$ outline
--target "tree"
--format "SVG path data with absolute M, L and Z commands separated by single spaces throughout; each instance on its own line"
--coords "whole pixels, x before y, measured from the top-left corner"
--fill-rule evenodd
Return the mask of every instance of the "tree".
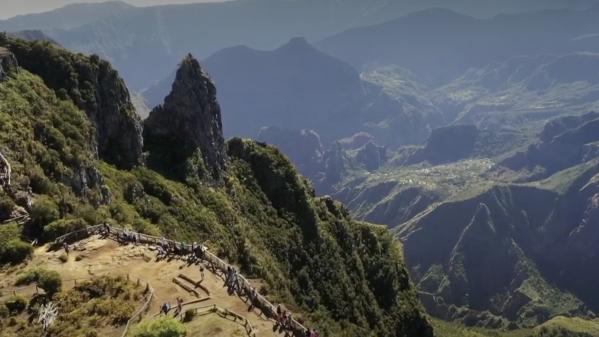
M 62 282 L 60 276 L 56 271 L 51 271 L 40 268 L 31 270 L 20 276 L 17 280 L 16 285 L 25 285 L 35 283 L 47 293 L 50 297 L 57 293 L 61 291 Z
M 0 247 L 0 263 L 9 263 L 14 265 L 18 264 L 22 262 L 31 256 L 33 250 L 32 246 L 28 243 L 24 242 L 19 239 L 14 239 L 7 242 L 5 247 Z
M 186 337 L 186 330 L 183 324 L 179 321 L 175 319 L 169 317 L 165 317 L 159 319 L 144 323 L 140 325 L 134 330 L 133 335 L 135 337 Z

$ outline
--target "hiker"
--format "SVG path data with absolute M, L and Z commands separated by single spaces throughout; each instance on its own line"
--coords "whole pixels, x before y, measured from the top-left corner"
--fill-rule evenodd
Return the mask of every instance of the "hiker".
M 200 269 L 201 281 L 199 282 L 203 282 L 205 277 L 204 270 L 204 268 L 201 264 Z
M 277 305 L 276 310 L 276 315 L 275 319 L 278 325 L 279 323 L 280 325 L 281 314 L 282 316 L 282 310 L 280 305 L 281 304 Z
M 227 269 L 225 277 L 225 287 L 228 287 L 230 282 L 231 276 L 231 267 L 229 266 L 227 266 Z
M 248 311 L 252 311 L 255 306 L 256 294 L 255 288 L 251 287 L 248 292 L 248 297 L 250 304 Z
M 165 313 L 163 314 L 168 315 L 168 313 L 170 310 L 170 305 L 166 302 L 162 304 L 160 314 Z
M 65 251 L 67 255 L 69 255 L 70 249 L 70 247 L 68 243 L 64 242 L 63 245 L 64 251 Z
M 176 316 L 182 313 L 183 307 L 183 299 L 180 297 L 178 297 L 177 300 L 177 309 L 175 313 L 175 317 Z
M 200 260 L 205 259 L 205 255 L 206 249 L 203 245 L 199 244 L 196 251 L 196 254 Z

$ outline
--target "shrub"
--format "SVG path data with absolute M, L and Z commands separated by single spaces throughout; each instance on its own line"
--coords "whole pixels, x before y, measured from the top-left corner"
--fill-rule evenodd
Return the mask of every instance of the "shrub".
M 182 337 L 186 336 L 186 332 L 185 328 L 182 323 L 174 319 L 169 317 L 165 317 L 152 321 L 144 323 L 140 325 L 134 330 L 133 335 L 135 337 Z
M 0 191 L 0 219 L 6 219 L 10 218 L 15 205 L 14 201 L 4 193 L 5 192 Z
M 60 236 L 77 230 L 86 228 L 87 224 L 83 219 L 76 218 L 78 219 L 61 219 L 54 221 L 48 225 L 43 229 L 44 233 L 44 237 L 49 240 L 55 239 Z
M 6 246 L 0 249 L 0 262 L 3 263 L 17 264 L 22 262 L 28 258 L 32 255 L 33 250 L 32 246 L 28 243 L 24 242 L 19 239 L 14 239 L 7 242 Z
M 23 297 L 19 296 L 14 296 L 10 298 L 5 302 L 5 306 L 8 310 L 11 315 L 14 315 L 19 314 L 24 311 L 27 305 L 26 301 Z
M 22 275 L 17 279 L 16 285 L 25 285 L 33 283 L 37 283 L 38 286 L 44 290 L 47 294 L 51 296 L 55 294 L 61 290 L 62 282 L 59 274 L 55 271 L 51 271 L 39 268 L 41 269 L 33 269 Z
M 66 263 L 68 261 L 68 257 L 66 253 L 61 254 L 59 257 L 59 259 L 62 263 Z
M 183 322 L 188 322 L 192 321 L 195 317 L 196 316 L 196 312 L 193 310 L 189 309 L 185 311 L 183 318 Z
M 59 219 L 60 213 L 57 204 L 53 200 L 48 197 L 39 197 L 35 202 L 32 207 L 31 213 L 31 217 L 33 221 L 40 230 L 49 224 Z
M 8 307 L 7 309 L 6 305 L 0 305 L 0 319 L 8 317 L 10 313 Z

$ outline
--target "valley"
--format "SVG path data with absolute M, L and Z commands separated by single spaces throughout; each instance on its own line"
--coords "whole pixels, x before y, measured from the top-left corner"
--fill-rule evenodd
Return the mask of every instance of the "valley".
M 0 263 L 48 264 L 60 273 L 83 272 L 81 264 L 64 263 L 28 246 L 36 238 L 42 245 L 65 233 L 104 222 L 149 234 L 185 241 L 199 241 L 259 283 L 266 296 L 289 307 L 324 336 L 523 337 L 599 337 L 599 294 L 596 290 L 599 234 L 599 6 L 594 0 L 560 1 L 371 1 L 250 0 L 219 3 L 137 7 L 121 2 L 71 6 L 0 22 L 0 73 L 0 152 L 3 156 L 0 199 Z M 136 247 L 134 257 L 123 247 L 102 241 L 111 251 L 101 263 L 115 263 L 114 251 L 128 256 L 120 267 L 143 273 L 167 293 L 180 293 L 168 280 L 176 270 L 170 265 L 141 265 L 149 251 Z M 187 324 L 190 334 L 202 325 L 214 335 L 236 335 L 236 327 L 205 317 Z M 246 312 L 237 299 L 222 296 L 216 299 L 223 307 Z M 251 320 L 265 336 L 276 335 L 265 322 L 249 313 Z

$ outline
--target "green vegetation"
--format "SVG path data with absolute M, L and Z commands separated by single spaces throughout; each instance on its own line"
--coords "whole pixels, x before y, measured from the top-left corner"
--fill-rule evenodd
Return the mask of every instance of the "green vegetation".
M 100 277 L 79 284 L 69 291 L 55 293 L 51 300 L 56 306 L 58 313 L 57 319 L 48 332 L 48 336 L 65 337 L 81 336 L 82 337 L 101 336 L 109 329 L 117 329 L 127 322 L 130 317 L 141 304 L 145 290 L 143 286 L 134 284 L 121 277 Z M 40 324 L 31 324 L 27 321 L 36 317 L 39 307 L 43 302 L 38 295 L 30 299 L 28 306 L 26 300 L 20 297 L 8 300 L 4 305 L 9 309 L 10 317 L 0 317 L 0 336 L 5 337 L 21 336 L 32 337 L 42 335 Z M 36 271 L 25 275 L 29 278 L 33 277 L 40 272 Z
M 132 337 L 186 337 L 186 330 L 184 325 L 180 321 L 173 318 L 168 317 L 165 317 L 143 323 L 136 327 L 132 333 Z
M 30 270 L 19 276 L 17 280 L 16 285 L 20 286 L 35 283 L 41 288 L 51 297 L 56 293 L 60 292 L 62 285 L 62 281 L 59 274 L 55 271 L 46 270 L 46 269 L 39 268 Z
M 7 242 L 6 245 L 0 248 L 0 263 L 8 263 L 17 264 L 22 262 L 31 256 L 33 250 L 31 245 L 18 239 L 14 239 Z
M 469 328 L 457 323 L 446 322 L 438 319 L 433 319 L 432 321 L 435 331 L 437 337 L 592 337 L 599 336 L 599 321 L 595 320 L 558 316 L 534 328 L 527 329 L 505 330 L 494 330 L 478 328 Z
M 31 245 L 20 240 L 21 228 L 15 223 L 2 225 L 0 227 L 0 265 L 5 264 L 18 264 L 30 257 L 32 253 L 32 249 Z
M 353 221 L 341 205 L 329 199 L 315 198 L 313 189 L 280 152 L 271 147 L 235 138 L 229 145 L 230 164 L 221 186 L 210 186 L 201 182 L 190 184 L 173 181 L 143 166 L 124 171 L 97 159 L 93 147 L 93 128 L 85 113 L 68 100 L 75 92 L 55 94 L 36 76 L 22 69 L 0 85 L 0 139 L 13 166 L 13 181 L 16 190 L 32 189 L 35 194 L 31 211 L 32 221 L 23 228 L 12 226 L 11 236 L 16 239 L 22 234 L 49 240 L 70 230 L 104 221 L 143 232 L 191 242 L 199 240 L 223 258 L 239 265 L 247 276 L 264 279 L 265 284 L 261 291 L 275 301 L 282 301 L 303 315 L 298 316 L 327 336 L 430 336 L 432 332 L 419 304 L 404 266 L 399 245 L 385 228 Z M 92 320 L 107 316 L 82 305 L 96 296 L 84 290 L 79 307 L 67 301 L 49 275 L 37 269 L 22 276 L 22 284 L 36 282 L 56 299 L 73 318 L 63 317 L 65 335 L 76 336 L 79 326 L 92 326 L 96 323 L 75 324 L 77 319 Z M 97 308 L 113 308 L 109 322 L 120 322 L 131 312 L 125 304 L 120 311 L 115 303 Z
M 7 309 L 9 314 L 11 315 L 15 315 L 19 314 L 24 311 L 27 305 L 27 302 L 23 297 L 19 296 L 13 296 L 4 302 L 4 304 Z

